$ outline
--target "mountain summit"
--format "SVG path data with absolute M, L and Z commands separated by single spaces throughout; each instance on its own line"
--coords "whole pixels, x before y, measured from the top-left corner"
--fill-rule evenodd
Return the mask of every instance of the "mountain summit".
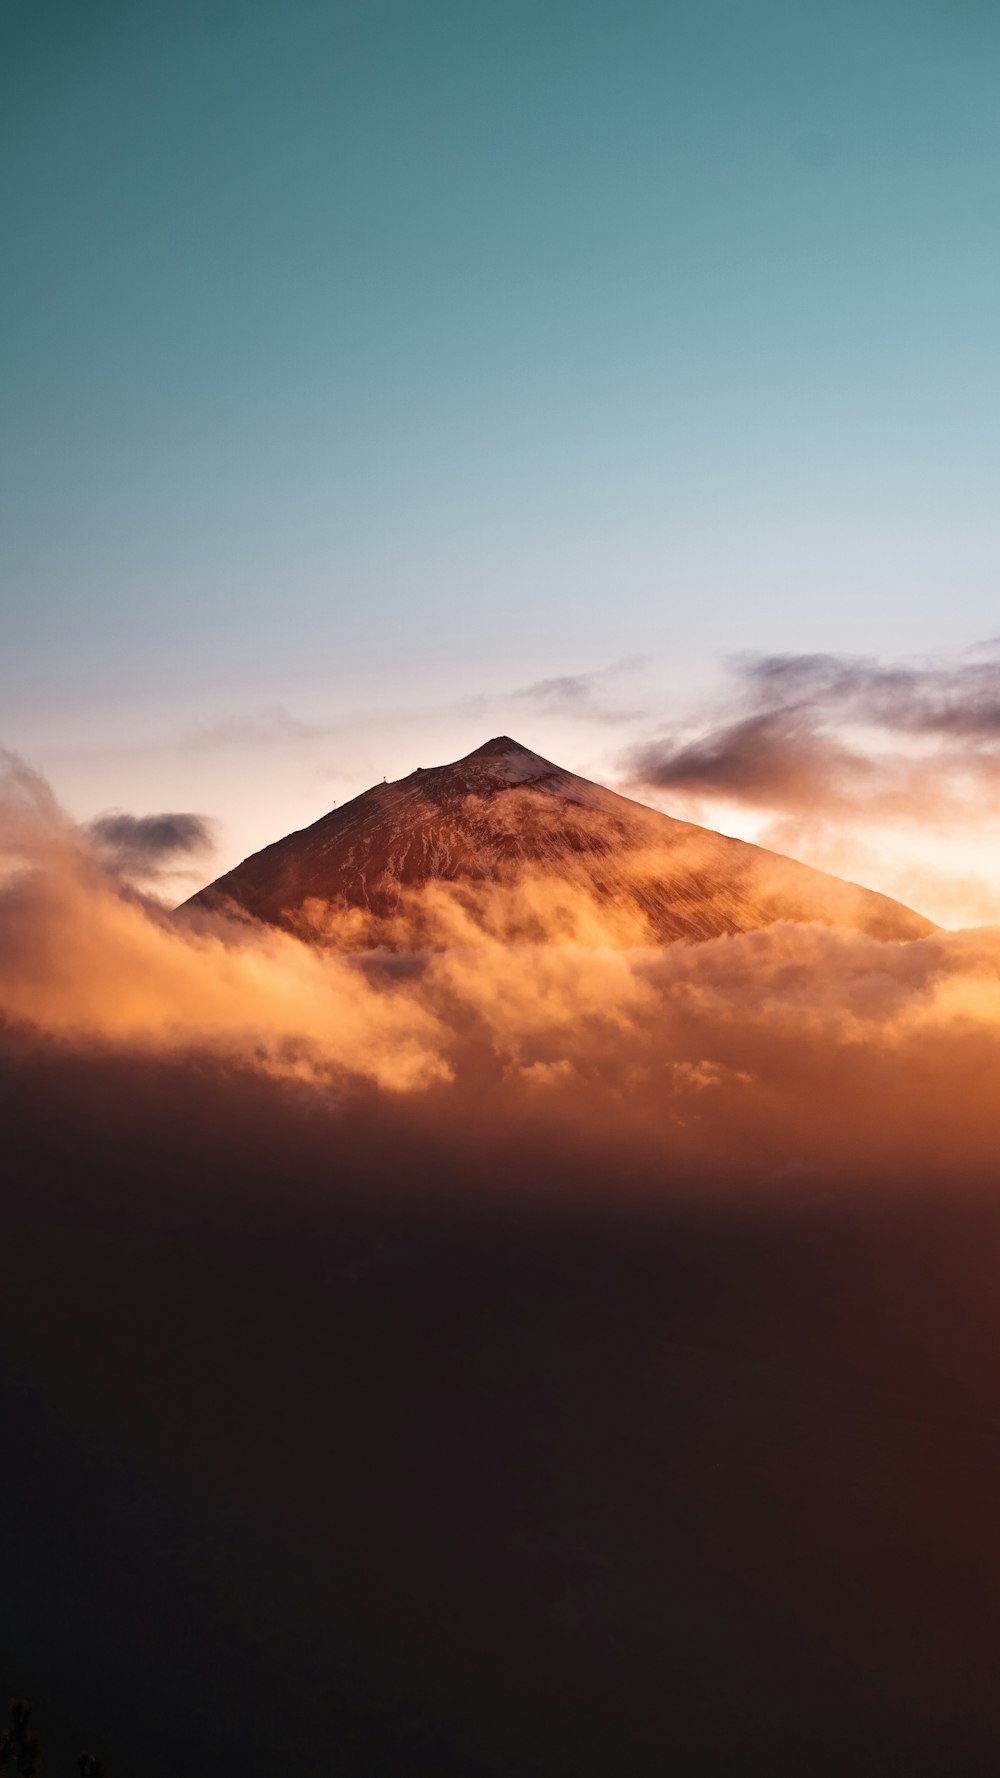
M 313 823 L 263 849 L 192 897 L 185 908 L 239 912 L 275 925 L 296 926 L 306 902 L 335 903 L 386 915 L 397 909 L 404 891 L 434 880 L 513 883 L 526 874 L 577 885 L 604 906 L 641 915 L 655 940 L 702 939 L 759 928 L 779 920 L 820 921 L 888 940 L 909 940 L 933 931 L 931 923 L 899 903 L 753 845 L 680 821 L 563 769 L 507 737 L 500 735 L 453 764 L 415 771 L 399 781 L 378 784 Z

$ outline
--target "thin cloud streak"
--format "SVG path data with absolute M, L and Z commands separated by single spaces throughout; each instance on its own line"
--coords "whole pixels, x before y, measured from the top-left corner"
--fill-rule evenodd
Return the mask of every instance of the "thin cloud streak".
M 644 712 L 637 707 L 607 703 L 607 690 L 623 677 L 642 669 L 647 664 L 648 656 L 634 656 L 590 672 L 547 677 L 515 690 L 509 694 L 511 700 L 531 707 L 541 714 L 582 718 L 597 722 L 617 725 L 640 719 Z
M 326 741 L 341 730 L 334 724 L 309 722 L 292 716 L 280 706 L 242 716 L 233 716 L 210 723 L 198 724 L 172 744 L 180 750 L 199 752 L 237 750 Z
M 734 715 L 665 732 L 633 749 L 626 764 L 634 781 L 658 789 L 720 799 L 744 806 L 793 815 L 947 825 L 980 817 L 985 809 L 1000 809 L 1000 661 L 994 659 L 900 666 L 827 654 L 751 657 L 735 663 Z

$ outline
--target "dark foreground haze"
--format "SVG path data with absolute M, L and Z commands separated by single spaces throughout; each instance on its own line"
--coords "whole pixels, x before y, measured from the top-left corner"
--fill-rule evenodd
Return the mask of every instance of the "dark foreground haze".
M 7 1045 L 2 1078 L 7 1153 L 2 1307 L 4 1463 L 2 1662 L 7 1684 L 34 1698 L 54 1772 L 82 1740 L 101 1747 L 116 1774 L 494 1774 L 945 1773 L 995 1771 L 1000 1738 L 1000 1539 L 997 1534 L 1000 1210 L 949 1194 L 864 1203 L 863 1180 L 838 1200 L 797 1185 L 768 1206 L 641 1201 L 642 1160 L 615 1169 L 574 1144 L 544 1158 L 521 1136 L 461 1159 L 425 1125 L 362 1105 L 334 1117 L 302 1108 L 282 1085 L 170 1063 L 96 1063 Z
M 353 956 L 350 924 L 326 946 L 213 917 L 192 931 L 124 885 L 31 773 L 13 767 L 6 786 L 7 875 L 0 886 L 0 1114 L 3 1131 L 1 1658 L 5 1688 L 33 1699 L 53 1775 L 85 1744 L 106 1756 L 115 1777 L 576 1778 L 988 1774 L 1000 1765 L 1000 1372 L 997 935 L 935 933 L 906 944 L 806 923 L 661 948 L 562 886 L 530 878 L 501 895 L 429 893 L 403 914 L 428 943 Z

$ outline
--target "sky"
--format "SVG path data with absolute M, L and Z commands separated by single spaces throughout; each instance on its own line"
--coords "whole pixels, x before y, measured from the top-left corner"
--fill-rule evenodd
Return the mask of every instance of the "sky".
M 211 824 L 215 853 L 184 862 L 179 893 L 378 779 L 459 755 L 501 732 L 603 780 L 630 785 L 652 745 L 718 729 L 729 702 L 743 709 L 747 659 L 819 655 L 957 672 L 997 635 L 1000 247 L 999 16 L 980 0 L 764 0 L 697 4 L 264 0 L 96 0 L 91 6 L 4 0 L 0 70 L 0 225 L 5 243 L 0 396 L 1 742 L 44 772 L 75 819 L 193 810 Z M 1000 860 L 973 802 L 930 827 L 903 815 L 804 822 L 800 807 L 723 796 L 658 771 L 643 790 L 659 803 L 898 891 L 947 923 L 1000 917 Z M 858 724 L 857 711 L 823 706 L 821 724 Z

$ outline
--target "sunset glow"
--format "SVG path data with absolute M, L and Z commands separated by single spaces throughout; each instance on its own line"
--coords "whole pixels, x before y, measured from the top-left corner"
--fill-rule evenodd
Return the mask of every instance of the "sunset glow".
M 0 17 L 0 1385 L 0 1778 L 179 1778 L 989 1778 L 1000 1769 L 1000 173 L 1000 7 L 972 0 L 5 0 Z

